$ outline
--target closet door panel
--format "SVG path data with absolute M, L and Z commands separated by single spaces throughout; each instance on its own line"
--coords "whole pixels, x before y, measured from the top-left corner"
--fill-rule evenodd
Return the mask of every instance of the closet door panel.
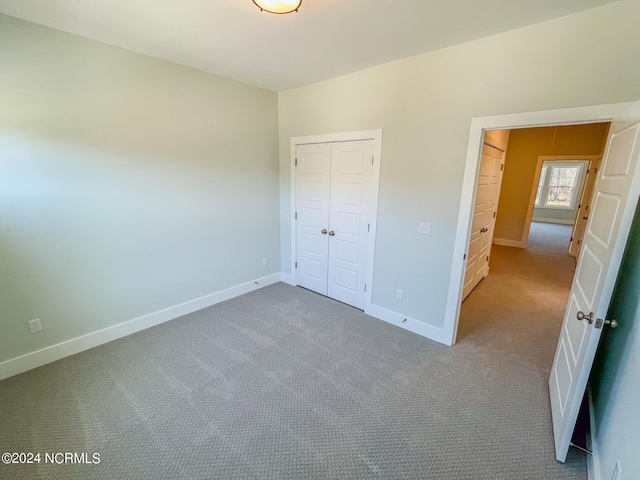
M 328 296 L 360 309 L 364 308 L 366 270 L 366 257 L 368 237 L 368 203 L 371 196 L 373 141 L 335 142 L 331 148 L 331 170 L 329 224 Z
M 297 214 L 296 227 L 296 257 L 297 261 L 296 278 L 296 284 L 327 296 L 328 256 L 328 238 L 330 190 L 330 174 L 331 148 L 330 144 L 311 144 L 309 145 L 299 145 L 296 150 L 296 210 Z

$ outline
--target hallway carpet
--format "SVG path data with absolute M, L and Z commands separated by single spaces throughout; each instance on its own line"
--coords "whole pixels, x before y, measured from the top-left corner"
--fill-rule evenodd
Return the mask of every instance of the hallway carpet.
M 501 479 L 586 479 L 584 455 L 573 450 L 564 466 L 554 459 L 547 382 L 570 281 L 571 259 L 495 246 L 490 274 L 464 302 L 458 345 L 446 347 L 370 317 L 357 310 L 300 288 L 277 284 L 0 382 L 0 452 L 80 452 L 100 454 L 100 464 L 64 464 L 0 465 L 0 478 L 83 479 L 233 479 L 390 478 L 454 480 Z
M 571 237 L 573 226 L 547 223 L 531 222 L 529 237 L 527 245 L 527 249 L 537 253 L 557 255 L 562 256 L 567 254 Z

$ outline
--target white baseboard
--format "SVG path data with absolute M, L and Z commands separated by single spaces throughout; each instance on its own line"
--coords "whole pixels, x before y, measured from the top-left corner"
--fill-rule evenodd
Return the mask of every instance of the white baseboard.
M 451 345 L 450 340 L 445 339 L 446 336 L 444 330 L 387 309 L 373 304 L 365 306 L 365 313 L 370 316 L 407 330 L 435 341 L 447 345 Z M 281 273 L 281 281 L 290 285 L 296 286 L 294 274 Z
M 543 217 L 540 217 L 536 218 L 532 218 L 532 222 L 547 223 L 553 224 L 570 225 L 574 225 L 575 221 L 573 220 L 568 220 L 549 218 Z
M 587 468 L 588 480 L 601 480 L 601 474 L 599 457 L 599 453 L 595 420 L 594 410 L 590 385 L 587 385 L 587 394 L 589 411 L 590 431 L 587 435 L 587 448 L 591 450 L 592 455 L 587 455 Z
M 372 305 L 364 311 L 366 314 L 417 334 L 427 338 L 446 345 L 450 345 L 450 339 L 446 338 L 444 329 L 438 328 L 418 320 L 406 316 L 401 314 L 376 305 Z
M 290 285 L 295 286 L 296 286 L 295 279 L 294 275 L 292 274 L 285 273 L 281 273 L 281 281 Z
M 0 363 L 0 380 L 10 377 L 114 340 L 171 320 L 275 283 L 281 281 L 281 274 L 277 273 L 198 298 L 146 315 L 63 342 Z
M 497 245 L 511 247 L 522 248 L 526 248 L 526 243 L 522 244 L 524 243 L 522 241 L 518 241 L 505 239 L 494 238 L 493 243 Z

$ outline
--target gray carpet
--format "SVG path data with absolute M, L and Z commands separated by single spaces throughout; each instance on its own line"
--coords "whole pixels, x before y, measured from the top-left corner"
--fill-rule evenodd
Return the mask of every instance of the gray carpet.
M 101 461 L 99 465 L 0 465 L 0 478 L 83 479 L 87 478 L 124 479 L 368 478 L 451 479 L 586 479 L 584 456 L 572 451 L 566 466 L 555 462 L 546 384 L 559 329 L 559 310 L 566 274 L 563 262 L 553 264 L 554 256 L 540 255 L 541 267 L 530 267 L 537 255 L 523 250 L 495 247 L 490 274 L 464 302 L 459 343 L 451 349 L 372 318 L 352 308 L 307 291 L 280 283 L 0 382 L 0 452 L 99 452 Z M 515 273 L 507 260 L 515 262 Z
M 537 253 L 551 254 L 556 255 L 568 255 L 568 250 L 573 226 L 567 225 L 554 224 L 537 222 L 531 222 L 530 231 L 527 245 L 527 249 Z

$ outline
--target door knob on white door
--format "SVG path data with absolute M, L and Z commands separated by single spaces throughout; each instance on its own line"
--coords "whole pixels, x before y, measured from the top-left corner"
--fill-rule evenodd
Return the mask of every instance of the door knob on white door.
M 322 229 L 321 232 L 323 235 L 327 234 L 327 229 Z
M 594 316 L 593 312 L 592 312 L 587 315 L 583 313 L 585 312 L 579 311 L 577 313 L 577 318 L 580 322 L 581 321 L 586 319 L 587 320 L 589 324 L 593 324 L 594 321 L 593 314 Z
M 329 231 L 329 236 L 334 236 L 335 234 L 335 232 L 333 231 Z
M 617 328 L 618 324 L 617 320 L 613 319 L 609 320 L 610 319 L 603 320 L 599 318 L 595 328 L 602 328 L 602 324 L 608 325 L 612 328 Z M 593 324 L 594 320 L 592 311 L 589 315 L 585 315 L 581 310 L 577 314 L 577 319 L 581 321 L 585 319 L 590 323 L 588 324 Z

